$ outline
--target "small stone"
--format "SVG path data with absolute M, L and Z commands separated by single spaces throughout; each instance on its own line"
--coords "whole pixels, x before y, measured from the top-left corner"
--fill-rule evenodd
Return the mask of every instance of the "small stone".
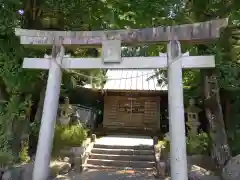
M 80 172 L 81 173 L 83 169 L 83 166 L 82 157 L 75 157 L 73 160 L 74 168 L 76 172 Z
M 71 169 L 71 164 L 70 163 L 66 163 L 66 162 L 60 167 L 58 175 L 59 174 L 60 175 L 67 174 Z
M 95 142 L 96 140 L 96 134 L 92 134 L 91 139 L 92 142 Z
M 78 156 L 84 153 L 85 149 L 84 147 L 72 147 L 72 152 L 74 156 Z
M 33 163 L 31 163 L 23 165 L 22 178 L 20 179 L 25 180 L 32 180 L 33 173 L 34 165 Z
M 22 167 L 17 167 L 15 168 L 16 167 L 12 168 L 4 172 L 2 176 L 2 180 L 20 180 L 21 177 Z
M 221 180 L 220 177 L 214 175 L 212 172 L 205 169 L 201 167 L 194 165 L 190 166 L 189 165 L 189 169 L 188 174 L 189 180 L 197 180 L 195 179 L 200 180 Z
M 187 157 L 187 161 L 189 165 L 196 165 L 209 170 L 211 171 L 215 171 L 216 169 L 216 165 L 210 156 L 202 155 L 192 155 Z
M 65 162 L 70 162 L 70 158 L 68 157 L 64 157 L 63 160 Z
M 2 176 L 2 180 L 11 180 L 12 179 L 12 175 L 10 171 L 9 170 L 5 172 L 4 172 Z
M 158 167 L 158 175 L 161 177 L 165 177 L 166 173 L 166 166 L 165 162 L 159 162 L 158 165 L 157 169 Z
M 236 156 L 229 160 L 229 161 L 225 167 L 223 168 L 222 175 L 223 180 L 240 180 L 240 154 Z

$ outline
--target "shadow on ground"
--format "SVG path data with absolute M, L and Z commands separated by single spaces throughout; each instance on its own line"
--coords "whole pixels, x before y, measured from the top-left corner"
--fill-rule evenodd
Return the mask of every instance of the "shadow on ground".
M 154 180 L 155 178 L 153 172 L 146 172 L 130 170 L 88 170 L 90 171 L 86 171 L 80 174 L 74 173 L 76 172 L 71 172 L 64 176 L 60 176 L 55 179 L 56 180 Z

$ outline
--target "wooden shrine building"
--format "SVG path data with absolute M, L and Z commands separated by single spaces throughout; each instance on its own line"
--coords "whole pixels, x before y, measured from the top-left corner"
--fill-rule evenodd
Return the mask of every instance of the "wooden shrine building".
M 161 95 L 167 95 L 167 86 L 164 84 L 159 86 L 157 79 L 151 76 L 155 74 L 153 69 L 132 70 L 128 69 L 117 69 L 113 70 L 108 70 L 106 76 L 107 76 L 107 80 L 103 88 L 104 92 L 104 100 L 103 121 L 102 125 L 104 129 L 114 130 L 115 129 L 141 130 L 156 131 L 160 130 L 160 109 Z

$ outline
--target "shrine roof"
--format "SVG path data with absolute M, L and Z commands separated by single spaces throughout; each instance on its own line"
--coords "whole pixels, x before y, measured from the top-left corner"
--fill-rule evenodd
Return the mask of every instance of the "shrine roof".
M 167 91 L 168 89 L 166 84 L 164 83 L 160 84 L 158 83 L 158 79 L 155 77 L 151 77 L 156 74 L 155 73 L 154 69 L 111 69 L 113 70 L 108 70 L 106 75 L 107 79 L 105 84 L 103 88 L 103 90 L 133 90 L 154 91 Z M 84 87 L 91 88 L 89 84 Z

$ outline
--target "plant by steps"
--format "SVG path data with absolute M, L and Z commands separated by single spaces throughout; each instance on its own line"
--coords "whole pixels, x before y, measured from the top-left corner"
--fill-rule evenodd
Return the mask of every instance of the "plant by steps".
M 169 152 L 170 152 L 170 145 L 169 141 L 165 140 L 161 140 L 158 142 L 158 146 L 165 149 Z
M 187 137 L 187 152 L 189 155 L 194 154 L 208 154 L 209 152 L 209 146 L 210 140 L 207 134 L 207 133 L 202 132 L 196 136 L 191 136 Z M 164 140 L 160 140 L 158 143 L 158 145 L 162 148 L 163 148 L 168 152 L 170 152 L 170 144 L 168 140 L 169 139 L 164 138 Z
M 81 146 L 83 142 L 87 137 L 87 130 L 82 127 L 78 125 L 62 126 L 64 125 L 57 125 L 55 129 L 54 141 L 53 146 L 53 152 L 54 154 L 58 152 L 59 152 L 60 149 L 67 147 L 77 147 Z
M 208 154 L 209 152 L 209 146 L 210 140 L 207 133 L 201 132 L 203 133 L 201 133 L 196 136 L 189 136 L 187 139 L 187 150 L 188 154 Z
M 19 156 L 20 162 L 25 163 L 31 160 L 30 159 L 28 152 L 28 144 L 27 143 L 29 142 L 24 141 L 26 142 L 23 142 L 22 148 L 19 154 Z

